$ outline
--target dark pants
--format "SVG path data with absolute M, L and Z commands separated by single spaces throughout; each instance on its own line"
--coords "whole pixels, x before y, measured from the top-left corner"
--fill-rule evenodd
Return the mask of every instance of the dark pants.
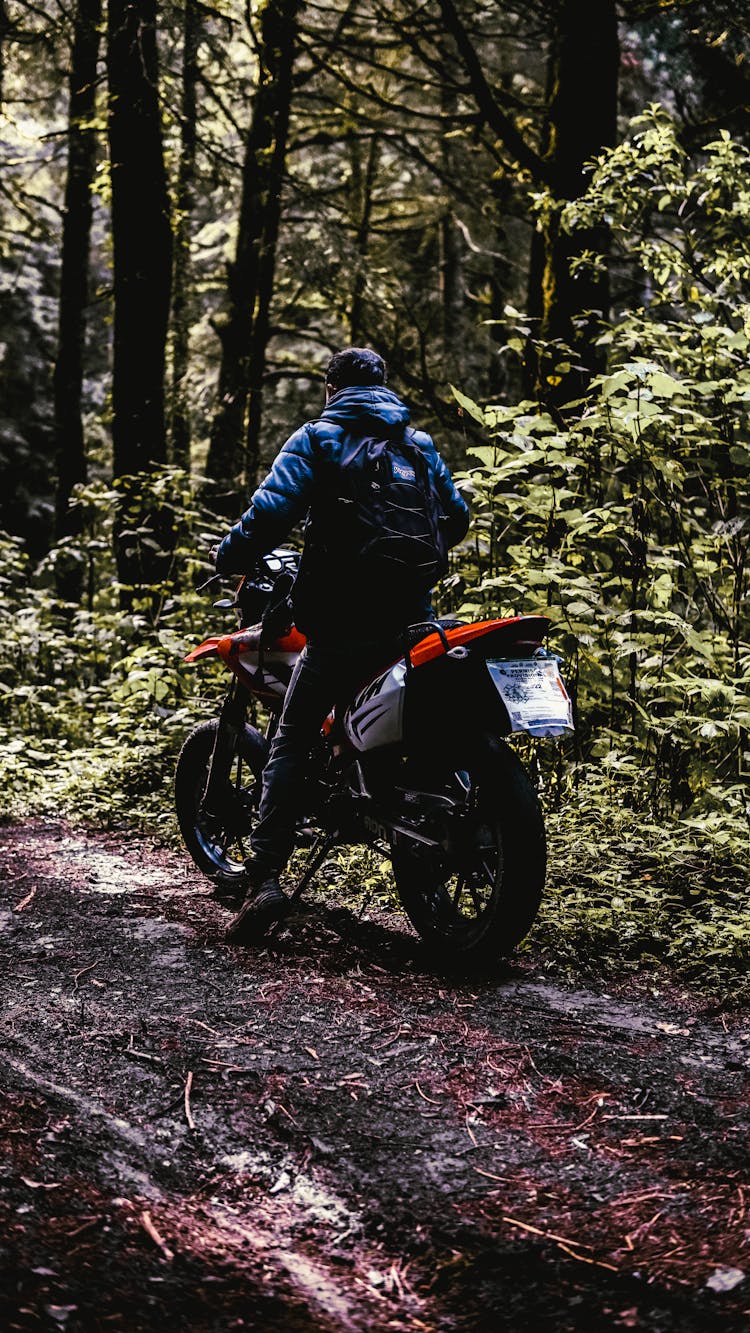
M 305 782 L 308 776 L 308 756 L 334 703 L 350 696 L 354 688 L 399 655 L 392 639 L 388 642 L 361 643 L 349 649 L 336 650 L 307 644 L 295 667 L 285 698 L 279 726 L 272 742 L 268 761 L 264 769 L 259 819 L 250 839 L 252 852 L 247 866 L 255 883 L 266 876 L 281 873 L 294 848 L 296 823 L 302 809 Z

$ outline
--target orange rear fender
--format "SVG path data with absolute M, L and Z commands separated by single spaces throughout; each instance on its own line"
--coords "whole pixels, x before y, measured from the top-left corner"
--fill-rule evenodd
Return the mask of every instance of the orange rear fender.
M 468 645 L 488 635 L 492 635 L 502 640 L 504 647 L 533 648 L 541 644 L 547 633 L 550 623 L 547 617 L 539 615 L 523 615 L 503 619 L 483 621 L 446 630 L 445 634 L 451 648 Z M 444 651 L 442 640 L 437 633 L 432 633 L 417 644 L 410 652 L 412 666 L 419 666 L 442 655 Z

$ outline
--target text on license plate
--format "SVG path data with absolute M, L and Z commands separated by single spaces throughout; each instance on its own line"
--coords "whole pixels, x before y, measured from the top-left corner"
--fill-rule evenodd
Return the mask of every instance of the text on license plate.
M 527 732 L 535 736 L 548 737 L 560 736 L 573 731 L 572 705 L 560 673 L 557 661 L 553 658 L 532 658 L 528 659 L 487 659 L 487 666 L 494 684 L 507 709 L 512 732 Z

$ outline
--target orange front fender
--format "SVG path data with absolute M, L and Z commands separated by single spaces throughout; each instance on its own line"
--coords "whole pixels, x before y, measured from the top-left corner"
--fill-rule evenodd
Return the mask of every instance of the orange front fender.
M 185 656 L 184 661 L 191 663 L 208 656 L 219 656 L 218 646 L 221 640 L 217 637 L 212 637 L 204 641 Z

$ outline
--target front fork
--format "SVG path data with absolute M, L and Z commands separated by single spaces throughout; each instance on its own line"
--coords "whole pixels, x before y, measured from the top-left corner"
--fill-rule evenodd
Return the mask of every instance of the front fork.
M 239 740 L 245 729 L 248 704 L 248 693 L 238 681 L 232 681 L 220 712 L 214 745 L 208 768 L 206 782 L 199 809 L 209 815 L 221 815 L 226 793 L 226 787 L 234 757 L 239 750 Z

